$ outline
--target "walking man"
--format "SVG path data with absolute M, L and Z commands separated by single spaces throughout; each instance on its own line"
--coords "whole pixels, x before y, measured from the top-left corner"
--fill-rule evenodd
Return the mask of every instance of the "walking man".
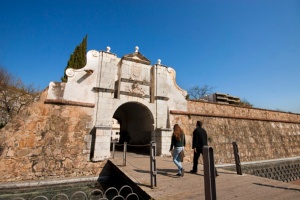
M 200 156 L 201 153 L 203 153 L 202 148 L 203 150 L 203 146 L 207 145 L 207 135 L 206 130 L 202 128 L 202 123 L 201 121 L 197 121 L 196 126 L 196 128 L 193 132 L 192 148 L 194 153 L 193 160 L 193 169 L 189 172 L 193 173 L 197 173 L 198 169 L 198 160 Z
M 197 173 L 198 169 L 198 161 L 201 153 L 202 155 L 203 153 L 203 147 L 207 145 L 208 144 L 207 139 L 207 133 L 205 129 L 203 128 L 202 127 L 202 123 L 201 121 L 197 121 L 196 125 L 196 129 L 193 132 L 192 148 L 194 152 L 193 161 L 193 169 L 189 172 L 193 173 Z M 216 168 L 215 169 L 216 176 L 218 176 L 218 174 Z

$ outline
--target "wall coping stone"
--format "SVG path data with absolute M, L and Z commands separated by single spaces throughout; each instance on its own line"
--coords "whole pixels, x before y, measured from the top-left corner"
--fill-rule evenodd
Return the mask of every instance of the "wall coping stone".
M 74 101 L 69 101 L 61 99 L 47 99 L 43 102 L 46 104 L 50 104 L 65 105 L 80 106 L 87 107 L 91 107 L 91 108 L 95 107 L 95 104 L 91 103 L 78 102 Z
M 298 157 L 281 158 L 277 159 L 261 160 L 255 161 L 245 162 L 241 162 L 242 167 L 244 165 L 252 165 L 256 164 L 269 163 L 274 162 L 287 161 L 300 160 L 300 156 L 296 156 Z M 235 166 L 235 164 L 219 164 L 214 166 L 218 167 L 226 167 Z
M 277 110 L 273 110 L 260 108 L 250 107 L 244 107 L 239 105 L 227 104 L 221 104 L 217 102 L 210 102 L 203 100 L 199 100 L 189 99 L 186 101 L 196 102 L 200 102 L 210 104 L 220 105 L 225 106 L 234 107 L 247 109 L 258 110 L 264 111 L 275 112 L 290 114 L 296 115 L 300 116 L 300 114 L 298 113 L 289 112 Z
M 272 119 L 260 118 L 249 117 L 235 116 L 226 115 L 212 114 L 207 114 L 196 112 L 179 111 L 175 110 L 170 110 L 170 113 L 176 115 L 189 115 L 200 116 L 209 117 L 226 118 L 237 119 L 250 120 L 263 121 L 274 122 L 291 123 L 295 123 L 300 124 L 300 121 L 281 120 Z

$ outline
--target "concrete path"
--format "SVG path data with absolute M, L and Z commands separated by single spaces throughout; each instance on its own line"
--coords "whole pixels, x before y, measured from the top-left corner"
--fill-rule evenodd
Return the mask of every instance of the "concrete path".
M 179 199 L 194 199 L 205 200 L 204 183 L 204 174 L 202 165 L 199 165 L 199 169 L 198 174 L 190 174 L 189 172 L 193 164 L 184 162 L 183 164 L 185 171 L 184 177 L 176 177 L 177 170 L 175 165 L 172 161 L 171 157 L 156 157 L 156 166 L 158 171 L 157 178 L 157 187 L 151 189 L 150 168 L 150 160 L 148 155 L 140 155 L 132 153 L 127 153 L 127 159 L 126 166 L 123 166 L 123 154 L 120 152 L 116 152 L 114 158 L 109 160 L 115 165 L 129 178 L 151 197 L 156 200 Z M 227 200 L 231 199 L 238 200 L 263 200 L 267 199 L 274 200 L 300 200 L 300 186 L 292 184 L 245 174 L 243 175 L 238 175 L 234 172 L 224 170 L 218 168 L 219 175 L 216 179 L 217 200 Z

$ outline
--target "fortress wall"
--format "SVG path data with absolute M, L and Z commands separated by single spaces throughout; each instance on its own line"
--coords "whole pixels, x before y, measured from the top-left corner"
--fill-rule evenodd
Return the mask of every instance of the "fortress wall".
M 0 182 L 28 180 L 51 179 L 66 177 L 74 177 L 100 174 L 105 162 L 89 162 L 91 144 L 89 139 L 91 130 L 87 125 L 91 124 L 94 113 L 94 108 L 91 103 L 77 105 L 70 101 L 69 105 L 45 104 L 46 92 L 44 90 L 39 101 L 26 108 L 0 131 Z M 187 150 L 188 154 L 184 161 L 192 161 L 192 152 L 190 151 L 193 131 L 197 120 L 203 120 L 203 127 L 207 130 L 210 140 L 209 144 L 214 150 L 216 164 L 234 163 L 232 142 L 237 141 L 241 162 L 292 157 L 300 156 L 300 115 L 296 114 L 259 109 L 248 108 L 212 103 L 196 101 L 187 101 L 188 111 L 170 110 L 170 117 L 171 125 L 180 124 L 186 134 Z M 170 141 L 170 136 L 160 139 Z
M 241 162 L 281 158 L 300 156 L 300 115 L 291 113 L 280 112 L 260 109 L 246 108 L 221 104 L 196 101 L 188 101 L 188 111 L 186 112 L 171 110 L 171 119 L 173 124 L 177 123 L 181 125 L 187 136 L 187 145 L 186 149 L 190 152 L 193 131 L 197 120 L 203 121 L 203 127 L 207 130 L 210 140 L 209 145 L 213 147 L 215 160 L 216 164 L 227 163 L 234 163 L 234 158 L 233 153 L 232 142 L 236 141 L 238 145 L 240 158 Z M 191 152 L 185 160 L 192 161 L 192 154 Z
M 89 157 L 90 153 L 87 146 L 86 138 L 91 130 L 86 125 L 90 123 L 93 113 L 93 108 L 86 106 L 82 106 L 44 104 L 46 92 L 44 91 L 39 101 L 26 108 L 0 131 L 0 182 L 46 179 L 53 179 L 57 178 L 83 176 L 99 174 L 105 162 L 95 163 L 89 161 Z
M 262 120 L 281 121 L 291 122 L 295 122 L 299 123 L 300 121 L 300 114 L 297 114 L 285 112 L 275 111 L 263 109 L 259 109 L 242 107 L 238 106 L 230 105 L 215 103 L 189 100 L 188 103 L 188 111 L 191 112 L 198 114 L 215 115 L 223 115 L 225 116 L 235 118 L 233 117 L 240 118 L 253 118 Z

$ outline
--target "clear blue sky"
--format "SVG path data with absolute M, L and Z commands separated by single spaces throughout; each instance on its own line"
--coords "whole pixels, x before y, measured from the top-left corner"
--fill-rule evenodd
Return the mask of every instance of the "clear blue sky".
M 92 0 L 0 0 L 0 65 L 5 67 L 13 74 L 19 77 L 27 84 L 33 83 L 41 89 L 46 88 L 51 81 L 60 81 L 70 55 L 87 33 L 88 45 L 87 50 L 105 50 L 107 45 L 111 47 L 111 51 L 119 57 L 134 52 L 134 47 L 139 46 L 140 52 L 154 64 L 161 58 L 163 65 L 175 68 L 177 76 L 177 85 L 186 90 L 197 85 L 202 86 L 206 84 L 215 88 L 215 92 L 225 93 L 248 100 L 254 107 L 275 110 L 300 113 L 300 0 L 188 0 L 184 1 L 174 0 Z

